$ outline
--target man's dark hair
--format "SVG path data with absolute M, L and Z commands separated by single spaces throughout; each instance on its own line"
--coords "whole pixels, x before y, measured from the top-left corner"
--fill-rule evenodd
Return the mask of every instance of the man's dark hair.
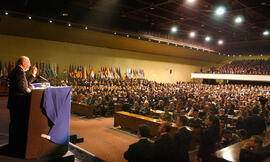
M 139 128 L 139 132 L 142 138 L 143 137 L 148 137 L 146 138 L 150 137 L 150 128 L 146 125 L 140 125 Z
M 188 122 L 188 120 L 186 116 L 180 115 L 179 117 L 180 121 L 184 124 L 182 125 L 186 125 Z

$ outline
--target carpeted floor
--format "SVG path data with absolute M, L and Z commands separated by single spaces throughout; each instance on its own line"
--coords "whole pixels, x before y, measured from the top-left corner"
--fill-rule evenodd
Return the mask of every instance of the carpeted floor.
M 129 145 L 139 140 L 134 135 L 130 135 L 127 133 L 122 133 L 118 131 L 110 128 L 113 126 L 113 118 L 86 119 L 79 118 L 79 117 L 72 114 L 70 124 L 70 131 L 75 134 L 79 136 L 84 137 L 84 143 L 78 143 L 77 145 L 82 148 L 94 154 L 104 160 L 110 162 L 117 162 L 126 161 L 123 157 L 123 153 L 127 150 Z

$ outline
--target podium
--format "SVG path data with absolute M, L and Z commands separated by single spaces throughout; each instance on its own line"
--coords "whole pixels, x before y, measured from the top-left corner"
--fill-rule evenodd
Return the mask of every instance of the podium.
M 51 122 L 42 105 L 45 89 L 33 89 L 31 93 L 29 109 L 29 116 L 27 134 L 25 150 L 25 159 L 37 159 L 45 157 L 51 157 L 64 155 L 68 150 L 68 143 L 66 144 L 57 144 L 53 142 L 46 138 L 44 137 L 48 137 L 50 136 L 46 136 L 50 130 L 51 132 L 52 126 Z M 68 129 L 69 127 L 69 121 L 68 123 Z M 69 108 L 69 113 L 70 111 L 70 105 Z

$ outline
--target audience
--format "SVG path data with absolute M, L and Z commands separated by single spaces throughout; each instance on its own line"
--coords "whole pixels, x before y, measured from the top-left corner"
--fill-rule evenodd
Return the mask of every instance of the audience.
M 269 75 L 270 73 L 270 60 L 256 59 L 258 60 L 242 60 L 232 61 L 231 63 L 227 64 L 224 65 L 218 68 L 217 68 L 214 66 L 213 65 L 210 69 L 210 73 L 221 74 L 239 74 L 258 75 Z

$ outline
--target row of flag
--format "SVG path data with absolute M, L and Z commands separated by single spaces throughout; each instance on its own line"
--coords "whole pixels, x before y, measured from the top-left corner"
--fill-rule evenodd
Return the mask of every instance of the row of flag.
M 71 64 L 68 71 L 69 77 L 74 78 L 88 79 L 92 78 L 92 79 L 96 78 L 96 75 L 93 68 L 89 65 L 75 65 Z M 45 63 L 39 62 L 41 63 L 35 62 L 37 63 L 32 63 L 32 65 L 36 65 L 37 69 L 37 75 L 40 75 L 46 77 L 60 77 L 60 75 L 59 64 L 55 64 Z M 101 67 L 99 74 L 102 79 L 106 78 L 107 79 L 118 79 L 122 78 L 120 68 L 114 67 L 116 68 L 108 67 Z M 4 76 L 3 75 L 7 76 L 12 70 L 16 65 L 16 63 L 12 61 L 4 62 L 2 66 L 2 63 L 0 59 L 0 76 Z M 127 68 L 126 79 L 142 79 L 145 77 L 144 72 L 144 70 L 140 69 L 139 70 L 135 69 L 128 69 Z
M 129 79 L 144 79 L 145 76 L 144 71 L 145 70 L 139 69 L 140 70 L 134 69 L 128 69 L 127 72 L 126 78 Z
M 118 79 L 122 78 L 122 77 L 121 73 L 120 68 L 114 68 L 110 67 L 112 68 L 101 67 L 100 73 L 100 77 L 103 79 L 104 78 L 114 79 Z
M 77 78 L 86 79 L 93 78 L 91 79 L 95 78 L 95 74 L 93 68 L 94 67 L 83 65 L 75 65 L 71 64 L 73 65 L 69 65 L 69 77 L 73 78 Z
M 40 75 L 46 77 L 50 77 L 48 76 L 55 77 L 60 77 L 59 64 L 55 64 L 43 63 L 39 62 L 41 63 L 35 62 L 37 63 L 32 63 L 32 65 L 36 65 L 37 69 L 37 75 Z M 16 63 L 12 61 L 8 61 L 8 62 L 5 61 L 3 66 L 2 67 L 2 62 L 0 59 L 0 76 L 5 76 L 9 75 L 9 74 L 16 65 Z

